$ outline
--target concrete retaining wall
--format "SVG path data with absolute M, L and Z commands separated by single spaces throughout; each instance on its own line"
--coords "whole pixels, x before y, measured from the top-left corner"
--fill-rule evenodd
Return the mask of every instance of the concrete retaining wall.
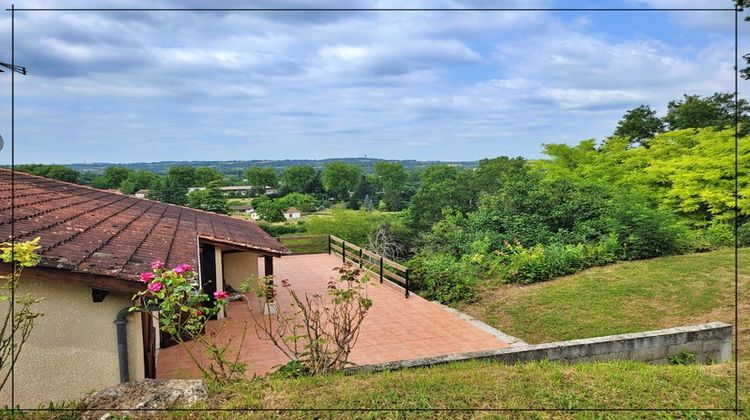
M 433 365 L 455 361 L 475 359 L 491 359 L 506 363 L 524 362 L 544 359 L 571 362 L 615 360 L 633 360 L 654 363 L 667 363 L 669 357 L 684 351 L 691 352 L 700 363 L 715 363 L 728 361 L 731 357 L 732 341 L 732 326 L 721 322 L 714 322 L 705 324 L 651 331 L 531 345 L 494 350 L 456 354 L 353 367 L 350 371 L 363 370 L 374 371 Z

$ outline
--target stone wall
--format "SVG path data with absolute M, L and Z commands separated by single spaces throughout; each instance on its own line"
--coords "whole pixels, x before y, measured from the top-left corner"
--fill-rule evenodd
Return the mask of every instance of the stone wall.
M 360 366 L 350 369 L 374 371 L 431 365 L 456 361 L 475 359 L 491 359 L 506 363 L 524 362 L 544 359 L 569 362 L 615 360 L 633 360 L 654 363 L 667 363 L 669 357 L 684 351 L 691 352 L 700 363 L 716 363 L 728 361 L 731 357 L 732 343 L 732 326 L 721 322 L 714 322 L 705 324 L 634 333 L 522 346 L 503 349 L 456 354 Z

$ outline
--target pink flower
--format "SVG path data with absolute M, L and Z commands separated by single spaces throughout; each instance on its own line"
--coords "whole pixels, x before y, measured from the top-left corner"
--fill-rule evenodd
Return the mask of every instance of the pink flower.
M 228 296 L 227 292 L 223 291 L 215 291 L 213 295 L 215 299 L 221 300 L 223 299 L 227 299 L 228 297 Z
M 162 283 L 158 281 L 155 281 L 150 284 L 149 283 L 148 290 L 149 290 L 153 292 L 157 292 L 161 290 L 163 288 L 163 284 Z
M 175 273 L 178 274 L 182 274 L 185 272 L 190 271 L 192 270 L 192 266 L 188 264 L 182 263 L 171 270 Z
M 198 316 L 202 315 L 204 313 L 199 309 L 197 309 L 195 314 Z
M 152 270 L 162 269 L 164 266 L 164 262 L 157 260 L 153 262 L 152 262 L 150 266 Z
M 140 276 L 140 281 L 145 282 L 149 282 L 155 278 L 155 274 L 151 272 L 142 272 Z

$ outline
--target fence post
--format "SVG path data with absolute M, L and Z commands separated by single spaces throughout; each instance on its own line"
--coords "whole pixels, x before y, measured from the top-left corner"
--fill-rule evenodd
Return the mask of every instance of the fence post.
M 328 254 L 330 255 L 332 252 L 331 235 L 328 235 Z
M 346 242 L 342 240 L 342 263 L 346 263 Z
M 379 278 L 381 285 L 383 282 L 383 258 L 381 255 L 380 259 L 379 264 L 380 271 L 379 272 L 380 277 Z
M 405 274 L 405 297 L 408 298 L 409 298 L 409 271 L 408 269 L 404 272 Z
M 363 264 L 362 265 L 363 256 L 363 252 L 362 248 L 360 248 L 359 253 L 359 268 L 362 268 Z

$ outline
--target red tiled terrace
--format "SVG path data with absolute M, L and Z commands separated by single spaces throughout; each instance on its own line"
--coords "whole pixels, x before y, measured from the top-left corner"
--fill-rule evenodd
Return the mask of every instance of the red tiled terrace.
M 374 281 L 368 287 L 368 295 L 373 301 L 373 305 L 363 323 L 359 339 L 349 360 L 359 365 L 508 347 L 507 343 L 463 320 L 447 310 L 412 293 L 408 299 L 404 297 L 403 290 L 394 285 Z M 248 366 L 247 375 L 264 374 L 289 360 L 268 341 L 259 339 L 245 301 L 230 303 L 227 308 L 227 319 L 210 322 L 208 328 L 216 328 L 223 325 L 220 335 L 225 339 L 233 335 L 237 337 L 233 342 L 231 351 L 236 352 L 244 323 L 250 325 L 240 357 Z M 337 275 L 332 269 L 342 264 L 340 258 L 326 254 L 284 256 L 275 262 L 274 274 L 277 280 L 287 279 L 294 290 L 300 294 L 325 293 L 326 283 Z M 198 372 L 180 345 L 160 350 L 157 368 L 157 378 L 180 378 L 199 377 Z M 290 302 L 285 293 L 280 290 L 278 311 L 288 310 Z M 259 313 L 260 305 L 255 297 L 249 297 L 251 307 Z

